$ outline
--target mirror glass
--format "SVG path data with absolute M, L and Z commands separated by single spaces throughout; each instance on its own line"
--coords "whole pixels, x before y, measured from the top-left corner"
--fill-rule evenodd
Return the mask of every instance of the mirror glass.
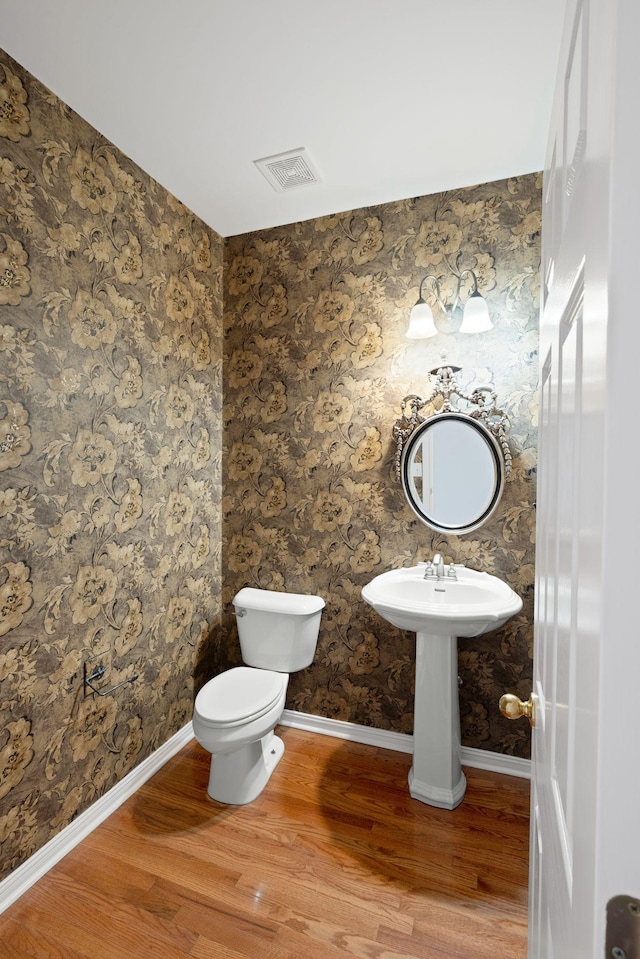
M 504 466 L 501 450 L 493 435 L 482 423 L 463 413 L 442 413 L 425 421 L 412 434 L 403 452 L 402 465 L 402 483 L 410 506 L 423 522 L 439 531 L 461 533 L 472 531 L 488 519 L 498 504 L 504 485 Z

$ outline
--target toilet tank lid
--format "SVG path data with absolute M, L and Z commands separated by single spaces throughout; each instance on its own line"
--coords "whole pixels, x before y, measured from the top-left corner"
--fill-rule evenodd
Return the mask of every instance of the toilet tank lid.
M 233 600 L 234 606 L 248 609 L 297 615 L 308 615 L 320 611 L 325 605 L 325 601 L 319 596 L 315 595 L 276 591 L 247 587 L 243 587 L 236 595 Z

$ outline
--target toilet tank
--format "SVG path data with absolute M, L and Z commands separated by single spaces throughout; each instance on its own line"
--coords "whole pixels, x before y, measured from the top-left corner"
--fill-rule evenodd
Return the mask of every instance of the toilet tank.
M 311 664 L 315 654 L 322 610 L 326 604 L 320 596 L 282 592 L 244 587 L 233 598 L 243 661 L 249 666 L 289 673 L 302 669 Z

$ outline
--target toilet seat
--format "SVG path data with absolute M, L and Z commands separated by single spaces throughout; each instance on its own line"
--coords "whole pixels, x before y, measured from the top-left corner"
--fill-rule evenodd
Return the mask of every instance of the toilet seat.
M 283 694 L 288 684 L 288 674 L 242 666 L 230 669 L 207 682 L 197 695 L 195 703 L 195 709 L 202 724 L 214 728 L 241 726 L 259 718 L 269 711 Z

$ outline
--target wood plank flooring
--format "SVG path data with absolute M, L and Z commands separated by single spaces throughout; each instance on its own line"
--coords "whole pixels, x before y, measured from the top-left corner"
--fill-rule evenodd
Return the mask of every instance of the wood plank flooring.
M 320 959 L 524 959 L 526 951 L 529 786 L 525 780 L 467 769 L 468 787 L 464 803 L 452 812 L 432 808 L 408 797 L 409 755 L 280 727 L 286 752 L 262 796 L 246 807 L 219 806 L 206 796 L 209 756 L 194 740 L 0 918 L 0 953 L 4 959 Z

